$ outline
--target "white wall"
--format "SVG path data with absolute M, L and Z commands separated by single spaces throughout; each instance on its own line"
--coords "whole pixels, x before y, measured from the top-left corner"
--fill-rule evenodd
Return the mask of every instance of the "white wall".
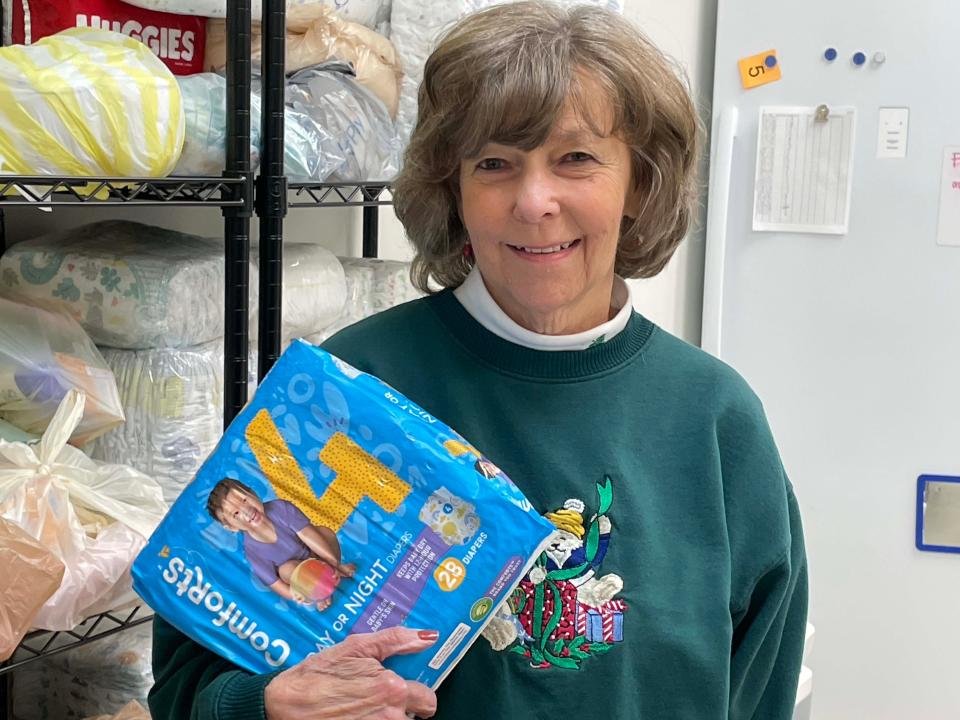
M 641 27 L 651 40 L 680 63 L 689 77 L 692 94 L 705 128 L 709 128 L 709 108 L 712 91 L 717 0 L 675 0 L 668 2 L 653 0 L 625 0 L 627 16 Z M 707 175 L 707 140 L 705 131 L 700 176 L 701 200 L 695 225 L 666 268 L 654 279 L 633 281 L 636 309 L 667 330 L 694 344 L 699 344 L 700 336 L 704 249 L 704 227 Z

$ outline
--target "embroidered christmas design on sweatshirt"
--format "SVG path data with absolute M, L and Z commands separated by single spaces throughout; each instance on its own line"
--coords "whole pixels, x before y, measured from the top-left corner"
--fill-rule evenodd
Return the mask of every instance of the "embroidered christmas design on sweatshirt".
M 610 650 L 615 644 L 623 641 L 623 619 L 628 605 L 616 596 L 623 588 L 622 578 L 615 574 L 601 575 L 601 569 L 610 541 L 612 526 L 607 514 L 613 504 L 613 491 L 610 478 L 605 476 L 603 484 L 597 482 L 598 509 L 586 525 L 584 519 L 587 506 L 581 499 L 572 498 L 563 503 L 563 507 L 544 515 L 559 529 L 559 535 L 549 548 L 540 556 L 527 576 L 499 610 L 483 634 L 496 651 L 506 651 L 523 656 L 535 668 L 579 669 L 582 661 Z

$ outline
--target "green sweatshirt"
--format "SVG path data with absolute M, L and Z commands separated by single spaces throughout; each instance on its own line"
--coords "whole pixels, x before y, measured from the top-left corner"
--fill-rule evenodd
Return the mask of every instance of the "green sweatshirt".
M 448 291 L 386 311 L 341 332 L 326 342 L 325 349 L 388 383 L 463 434 L 511 478 L 562 532 L 490 627 L 438 690 L 440 720 L 733 719 L 788 720 L 792 715 L 804 637 L 807 602 L 806 566 L 798 507 L 758 399 L 740 377 L 723 363 L 675 338 L 635 313 L 624 330 L 606 343 L 580 351 L 538 351 L 512 344 L 485 330 Z M 157 621 L 154 650 L 156 685 L 150 697 L 154 720 L 261 720 L 265 678 L 247 675 L 200 648 L 162 621 Z

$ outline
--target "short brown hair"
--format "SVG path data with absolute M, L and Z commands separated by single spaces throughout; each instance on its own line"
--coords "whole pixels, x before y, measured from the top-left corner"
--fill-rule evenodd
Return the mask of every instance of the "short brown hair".
M 637 219 L 623 221 L 614 270 L 623 277 L 652 277 L 663 269 L 687 231 L 696 201 L 696 167 L 700 127 L 682 72 L 627 20 L 611 11 L 587 5 L 563 7 L 547 2 L 528 1 L 496 6 L 464 18 L 444 35 L 427 61 L 419 94 L 419 114 L 394 191 L 395 211 L 416 251 L 411 276 L 416 287 L 428 293 L 431 279 L 445 289 L 461 285 L 472 265 L 462 252 L 468 238 L 457 208 L 460 160 L 478 155 L 488 141 L 532 149 L 544 143 L 569 100 L 596 132 L 595 121 L 582 101 L 584 81 L 594 82 L 611 100 L 614 125 L 599 132 L 617 134 L 631 149 L 634 186 L 643 190 L 643 205 Z
M 223 503 L 231 490 L 237 490 L 254 497 L 259 497 L 255 491 L 245 484 L 238 480 L 230 478 L 224 478 L 217 483 L 208 495 L 207 506 L 207 510 L 211 517 L 215 520 L 222 523 L 219 513 L 222 509 Z

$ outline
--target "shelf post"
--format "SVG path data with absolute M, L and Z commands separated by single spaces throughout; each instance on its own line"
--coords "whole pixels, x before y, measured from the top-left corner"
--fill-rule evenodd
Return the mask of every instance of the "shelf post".
M 227 83 L 226 104 L 227 139 L 225 176 L 243 178 L 246 182 L 234 190 L 244 202 L 242 206 L 224 208 L 225 264 L 224 371 L 224 429 L 228 426 L 247 402 L 248 357 L 250 216 L 253 208 L 252 174 L 250 160 L 251 17 L 251 0 L 227 0 L 226 32 L 227 36 Z
M 283 222 L 287 209 L 287 189 L 284 171 L 285 55 L 285 14 L 286 4 L 284 0 L 262 0 L 262 126 L 263 149 L 261 156 L 260 175 L 256 187 L 257 192 L 256 205 L 260 230 L 258 380 L 262 380 L 279 356 L 282 342 Z
M 379 253 L 378 241 L 379 237 L 379 206 L 364 206 L 362 216 L 362 257 L 367 258 L 377 258 Z M 362 187 L 362 193 L 365 201 L 378 200 L 384 189 L 385 185 L 371 185 Z

